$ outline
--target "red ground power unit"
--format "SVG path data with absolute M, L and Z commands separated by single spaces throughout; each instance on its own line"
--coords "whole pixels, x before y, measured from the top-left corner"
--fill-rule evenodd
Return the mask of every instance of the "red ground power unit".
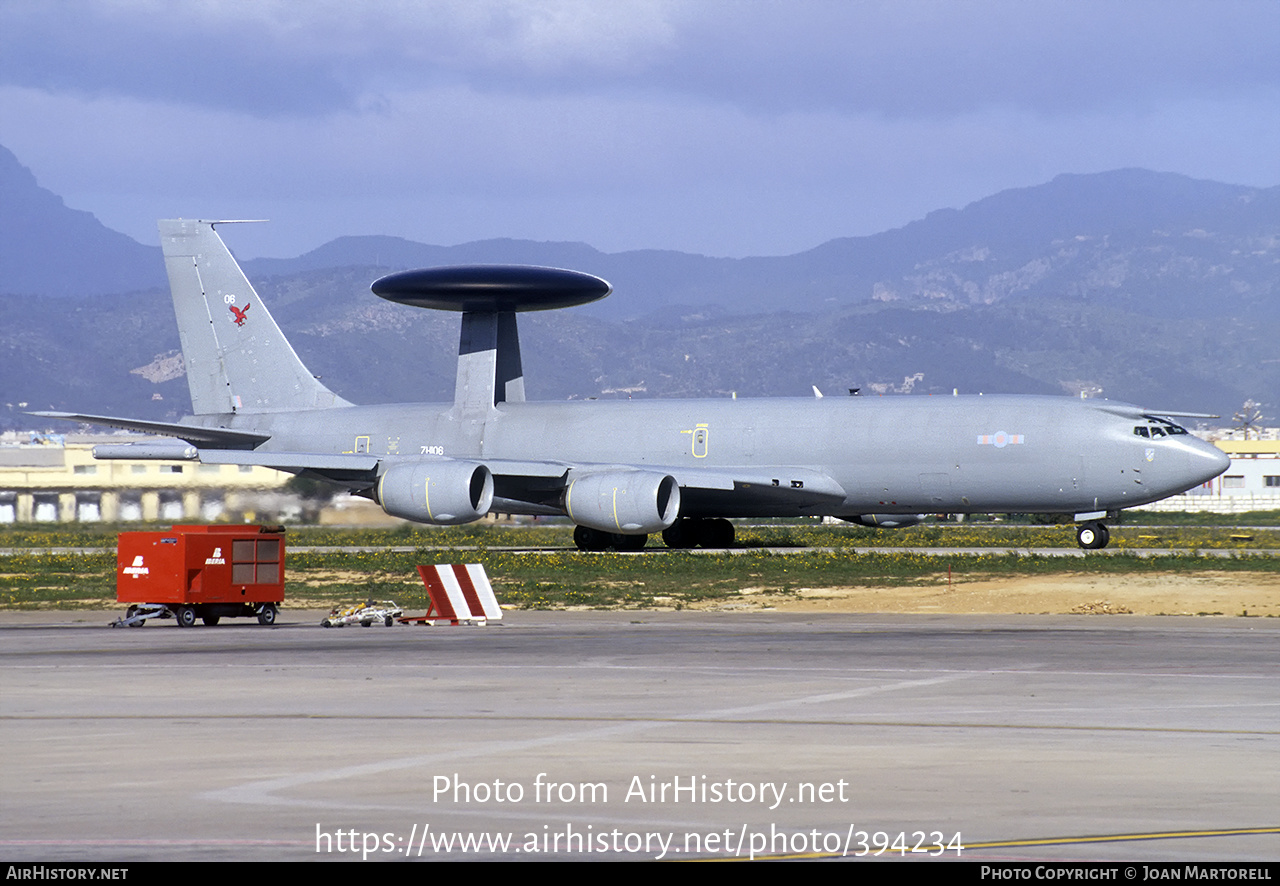
M 256 617 L 262 625 L 274 624 L 284 593 L 285 565 L 285 536 L 283 527 L 178 525 L 166 531 L 121 532 L 118 537 L 117 576 L 117 600 L 129 605 L 124 618 L 114 624 L 138 626 L 153 618 L 175 618 L 180 626 L 191 627 L 199 617 L 206 625 L 216 625 L 222 617 Z

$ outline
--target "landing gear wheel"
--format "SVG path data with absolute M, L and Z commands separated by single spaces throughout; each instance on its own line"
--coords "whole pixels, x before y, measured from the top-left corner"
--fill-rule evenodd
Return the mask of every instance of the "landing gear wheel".
M 207 626 L 216 626 L 220 620 L 220 616 L 212 615 L 202 617 L 203 624 Z
M 729 520 L 720 518 L 703 521 L 701 544 L 703 548 L 729 548 L 733 546 L 735 535 L 735 528 Z
M 643 550 L 647 541 L 647 535 L 637 535 L 611 534 L 612 547 L 621 552 L 631 552 Z
M 271 603 L 263 605 L 257 616 L 259 624 L 270 626 L 275 624 L 276 619 L 278 612 L 277 607 Z
M 729 520 L 722 518 L 710 519 L 681 519 L 663 532 L 663 538 L 668 547 L 686 549 L 695 547 L 712 548 L 728 548 L 733 546 L 735 535 L 735 527 Z
M 1080 547 L 1089 550 L 1105 548 L 1109 542 L 1109 531 L 1104 524 L 1096 522 L 1088 522 L 1079 526 L 1077 530 L 1077 540 Z
M 697 542 L 696 534 L 693 530 L 693 521 L 680 519 L 662 532 L 662 538 L 668 548 L 677 549 L 688 549 L 696 546 Z
M 185 628 L 195 626 L 197 616 L 194 607 L 189 605 L 183 605 L 176 608 L 174 612 L 178 625 Z
M 578 550 L 586 552 L 604 552 L 611 544 L 610 534 L 584 526 L 576 526 L 573 535 L 574 542 Z
M 135 605 L 130 605 L 126 611 L 126 620 L 132 619 L 138 613 L 138 607 Z M 146 618 L 129 624 L 130 627 L 141 627 L 147 624 Z
M 394 620 L 392 616 L 389 615 L 384 617 L 384 625 L 387 627 L 392 627 L 394 624 Z

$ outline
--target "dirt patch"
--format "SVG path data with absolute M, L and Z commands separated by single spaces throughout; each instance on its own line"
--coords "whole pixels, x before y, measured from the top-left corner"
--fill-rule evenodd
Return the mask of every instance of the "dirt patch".
M 1251 615 L 1280 617 L 1280 575 L 1202 572 L 1194 575 L 1167 573 L 1136 575 L 1096 575 L 1072 574 L 1044 577 L 1014 577 L 948 584 L 944 575 L 937 584 L 902 587 L 847 587 L 801 588 L 785 595 L 756 588 L 744 589 L 738 599 L 689 605 L 694 609 L 774 609 L 779 611 L 856 613 L 1025 614 Z
M 290 589 L 295 585 L 318 587 L 333 585 L 362 585 L 374 581 L 402 582 L 406 584 L 421 586 L 420 578 L 415 577 L 409 580 L 399 573 L 340 570 L 297 570 L 289 575 L 288 579 Z

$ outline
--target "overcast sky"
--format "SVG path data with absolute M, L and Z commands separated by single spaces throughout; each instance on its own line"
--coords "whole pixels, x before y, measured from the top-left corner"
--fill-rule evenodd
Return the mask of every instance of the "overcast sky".
M 746 0 L 384 0 L 185 0 L 4 0 L 0 5 L 0 141 L 70 205 L 146 243 L 156 243 L 156 217 L 272 218 L 235 239 L 241 257 L 295 255 L 342 234 L 386 233 L 443 245 L 496 237 L 583 241 L 605 251 L 661 247 L 725 256 L 790 254 L 831 239 L 894 228 L 939 207 L 959 207 L 1005 188 L 1038 184 L 1060 174 L 1137 166 L 1252 186 L 1280 185 L 1280 3 L 1270 0 L 1045 0 L 750 2 Z

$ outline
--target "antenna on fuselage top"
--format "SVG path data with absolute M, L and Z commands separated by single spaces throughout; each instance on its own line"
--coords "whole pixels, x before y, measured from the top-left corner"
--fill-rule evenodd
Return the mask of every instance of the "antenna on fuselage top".
M 504 402 L 523 402 L 525 397 L 516 313 L 524 311 L 546 310 L 582 305 L 609 295 L 611 284 L 600 278 L 576 271 L 530 266 L 498 265 L 474 265 L 412 270 L 381 277 L 372 284 L 371 290 L 382 298 L 411 306 L 463 312 L 453 413 L 458 417 L 482 417 Z

